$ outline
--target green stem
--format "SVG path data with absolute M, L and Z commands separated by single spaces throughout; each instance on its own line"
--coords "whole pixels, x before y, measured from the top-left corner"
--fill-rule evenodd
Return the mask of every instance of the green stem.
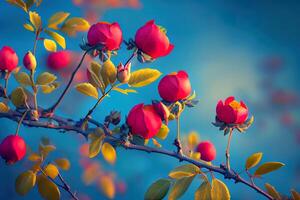
M 30 77 L 32 85 L 33 94 L 34 98 L 34 102 L 35 110 L 38 111 L 37 95 L 38 89 L 34 82 L 34 73 L 36 73 L 32 70 L 31 69 L 30 76 Z
M 19 134 L 19 130 L 22 123 L 28 111 L 27 109 L 23 114 L 18 123 L 15 135 L 18 135 Z
M 230 131 L 227 145 L 226 150 L 225 157 L 226 155 L 226 166 L 229 171 L 230 169 L 230 146 L 233 132 L 233 128 L 231 128 Z

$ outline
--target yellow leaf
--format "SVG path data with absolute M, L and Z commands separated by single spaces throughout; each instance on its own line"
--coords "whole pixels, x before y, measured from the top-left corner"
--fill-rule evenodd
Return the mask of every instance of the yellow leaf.
M 192 159 L 199 160 L 201 159 L 201 154 L 198 152 L 192 152 L 190 156 Z
M 64 170 L 69 170 L 70 168 L 70 164 L 69 160 L 64 158 L 59 158 L 61 159 L 57 159 L 53 162 L 55 162 L 57 166 Z
M 20 195 L 24 196 L 25 195 L 33 188 L 36 182 L 36 174 L 32 171 L 29 170 L 19 175 L 16 180 L 15 185 L 16 192 Z
M 7 113 L 9 110 L 9 108 L 5 103 L 1 102 L 0 103 L 0 113 Z
M 196 132 L 192 132 L 188 134 L 188 144 L 193 147 L 197 145 L 199 142 L 199 137 L 197 133 Z
M 44 169 L 45 174 L 46 174 L 53 179 L 54 179 L 58 176 L 59 172 L 56 166 L 50 163 L 50 164 L 47 165 Z
M 23 25 L 26 30 L 34 32 L 32 31 L 34 31 L 34 27 L 30 24 L 27 24 L 27 23 Z
M 61 30 L 70 36 L 75 36 L 76 34 L 76 32 L 83 32 L 88 30 L 90 26 L 88 22 L 85 19 L 77 17 L 73 17 L 75 18 L 71 18 L 67 20 L 66 20 L 61 29 Z
M 88 83 L 81 83 L 79 84 L 78 84 L 75 86 L 77 90 L 78 91 L 83 94 L 88 95 L 86 96 L 90 96 L 96 99 L 98 99 L 98 92 L 97 90 L 92 84 Z
M 114 148 L 111 144 L 107 143 L 104 143 L 102 147 L 101 151 L 105 160 L 111 164 L 114 164 L 116 160 L 116 152 Z
M 144 199 L 147 200 L 159 200 L 164 198 L 168 192 L 169 188 L 170 188 L 171 182 L 169 179 L 159 179 L 150 186 L 145 194 Z
M 25 86 L 31 86 L 32 84 L 31 80 L 28 74 L 24 72 L 20 72 L 22 73 L 14 73 L 14 76 L 17 82 L 22 85 Z
M 101 178 L 99 180 L 99 185 L 101 190 L 106 197 L 110 199 L 113 199 L 115 196 L 116 191 L 114 182 L 111 176 L 101 176 Z
M 133 89 L 124 89 L 116 87 L 114 87 L 113 90 L 117 91 L 123 94 L 128 95 L 128 93 L 137 93 L 137 91 Z
M 155 136 L 156 137 L 163 140 L 166 139 L 167 135 L 168 137 L 169 130 L 168 126 L 164 124 L 163 123 L 159 131 Z
M 37 12 L 34 12 L 30 11 L 29 14 L 30 22 L 32 23 L 36 30 L 37 30 L 40 28 L 42 21 L 41 23 L 41 18 Z
M 285 165 L 286 164 L 284 164 L 280 162 L 267 162 L 265 163 L 258 167 L 259 168 L 255 171 L 254 176 L 260 176 L 276 170 L 280 168 Z
M 93 133 L 89 134 L 89 139 L 91 139 L 91 143 L 89 145 L 89 158 L 92 158 L 98 155 L 101 149 L 102 144 L 103 140 L 105 137 L 104 133 L 100 135 L 96 133 Z
M 296 190 L 292 189 L 291 191 L 293 199 L 294 200 L 300 200 L 300 195 Z
M 128 83 L 130 86 L 135 87 L 142 87 L 150 84 L 159 78 L 161 74 L 162 73 L 155 69 L 145 68 L 146 69 L 141 69 L 136 71 L 131 74 L 130 79 Z
M 7 2 L 11 4 L 21 8 L 26 12 L 28 12 L 25 2 L 21 0 L 6 0 Z
M 20 107 L 26 104 L 27 98 L 27 96 L 23 88 L 21 87 L 17 87 L 11 94 L 11 100 L 13 104 L 17 107 Z
M 192 164 L 188 164 L 184 165 L 177 167 L 169 173 L 169 177 L 170 177 L 174 179 L 179 179 L 184 177 L 188 177 L 198 175 L 196 174 L 200 173 L 200 169 L 196 166 Z
M 155 147 L 160 148 L 163 146 L 156 140 L 157 139 L 152 138 L 152 141 Z
M 113 84 L 116 80 L 117 71 L 115 66 L 111 60 L 106 60 L 103 64 L 100 72 L 101 74 L 101 76 L 105 85 L 106 88 L 109 84 Z
M 56 52 L 57 46 L 56 48 L 56 44 L 53 40 L 49 39 L 44 39 L 44 46 L 47 51 L 52 52 Z
M 40 161 L 42 159 L 39 154 L 35 153 L 33 153 L 28 156 L 28 160 L 33 161 L 33 162 Z
M 100 73 L 101 69 L 101 65 L 99 63 L 95 62 L 91 62 L 91 64 L 89 68 L 88 69 L 89 77 L 88 75 L 89 81 L 93 86 L 100 88 L 103 93 L 105 89 L 105 87 Z
M 48 27 L 56 30 L 58 29 L 57 25 L 61 24 L 70 14 L 71 13 L 62 12 L 58 12 L 54 14 L 53 14 L 49 20 L 48 23 Z
M 60 198 L 60 192 L 57 186 L 44 175 L 39 175 L 37 179 L 37 182 L 38 190 L 42 198 L 46 200 L 59 200 Z
M 200 186 L 195 193 L 195 197 L 194 200 L 212 200 L 211 195 L 211 186 L 209 182 L 205 181 L 200 185 Z
M 52 92 L 59 87 L 60 84 L 58 82 L 54 82 L 54 83 L 47 85 L 42 85 L 40 86 L 42 90 L 42 91 L 44 94 L 48 94 Z
M 213 200 L 230 200 L 230 194 L 228 189 L 226 185 L 221 181 L 219 179 L 213 178 L 212 183 L 212 187 L 211 196 Z
M 248 158 L 246 162 L 246 167 L 245 165 L 246 170 L 250 170 L 248 169 L 255 167 L 261 160 L 263 153 L 261 152 L 257 152 L 259 153 L 255 153 L 249 157 Z
M 274 199 L 279 200 L 281 199 L 281 196 L 280 195 L 273 186 L 267 183 L 266 182 L 265 187 L 266 189 L 268 194 L 272 196 Z
M 168 199 L 169 200 L 175 200 L 181 197 L 187 190 L 195 177 L 196 176 L 191 176 L 189 177 L 184 177 L 180 179 L 177 179 L 175 183 L 171 189 Z
M 47 157 L 49 153 L 55 150 L 57 148 L 53 145 L 44 145 L 40 144 L 39 147 L 39 151 L 41 154 L 42 156 L 43 154 L 43 158 Z
M 37 78 L 36 84 L 39 85 L 45 85 L 53 83 L 57 78 L 56 76 L 48 72 L 43 72 L 45 73 L 40 74 Z
M 47 30 L 45 30 L 45 33 L 49 35 L 51 37 L 64 49 L 66 48 L 65 38 L 59 34 L 53 31 Z

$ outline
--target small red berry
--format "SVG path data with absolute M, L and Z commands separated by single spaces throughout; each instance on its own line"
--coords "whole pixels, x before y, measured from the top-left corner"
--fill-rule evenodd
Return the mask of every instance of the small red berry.
M 21 137 L 17 135 L 9 135 L 4 139 L 0 145 L 0 156 L 9 164 L 13 164 L 18 161 L 22 159 L 23 159 L 26 154 L 26 144 L 22 137 Z
M 200 142 L 195 150 L 201 154 L 201 159 L 205 161 L 209 162 L 215 159 L 216 155 L 216 150 L 213 144 L 209 141 L 202 141 L 204 142 Z
M 67 67 L 71 64 L 72 60 L 72 53 L 70 51 L 62 50 L 63 51 L 59 51 L 51 53 L 48 55 L 47 62 L 48 67 L 52 69 L 53 70 L 59 70 L 63 69 Z
M 17 67 L 18 63 L 18 57 L 14 50 L 10 47 L 8 46 L 4 46 L 0 51 L 0 70 L 6 70 L 10 72 L 12 71 Z

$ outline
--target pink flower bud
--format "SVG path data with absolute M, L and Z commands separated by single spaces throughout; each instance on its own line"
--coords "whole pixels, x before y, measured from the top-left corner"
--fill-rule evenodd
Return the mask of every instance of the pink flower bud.
M 173 49 L 174 45 L 170 43 L 165 31 L 162 30 L 162 28 L 155 24 L 154 20 L 150 20 L 152 21 L 149 21 L 136 32 L 135 38 L 135 42 L 137 46 L 141 51 L 155 59 L 156 58 L 168 55 Z
M 27 69 L 31 71 L 34 70 L 35 70 L 37 64 L 35 56 L 30 52 L 32 51 L 28 51 L 25 55 L 23 59 L 23 64 Z
M 111 51 L 119 49 L 122 42 L 123 41 L 121 28 L 120 28 L 119 24 L 115 22 L 113 23 L 102 22 L 98 22 L 90 27 L 87 37 L 88 41 L 88 44 L 93 46 L 99 44 L 104 46 L 104 50 L 109 50 Z
M 127 119 L 127 123 L 131 130 L 131 134 L 138 135 L 146 139 L 152 138 L 153 137 L 157 134 L 160 129 L 162 125 L 162 121 L 160 117 L 157 113 L 152 105 L 149 105 L 139 104 L 135 106 L 134 106 L 129 113 Z
M 0 51 L 0 70 L 7 70 L 9 72 L 13 71 L 17 66 L 18 64 L 18 57 L 14 50 L 10 47 L 8 46 L 4 46 Z
M 176 102 L 176 101 L 185 99 L 190 95 L 191 91 L 191 85 L 189 80 L 188 75 L 185 71 L 181 71 L 173 73 L 172 73 L 163 77 L 159 83 L 158 88 L 159 93 L 162 99 L 163 99 L 169 102 Z
M 26 154 L 26 144 L 22 137 L 21 137 L 17 135 L 9 135 L 4 139 L 0 145 L 0 156 L 9 164 L 13 164 L 18 161 L 22 159 L 23 159 Z
M 48 55 L 47 62 L 48 67 L 52 69 L 53 70 L 59 70 L 63 69 L 67 67 L 71 64 L 72 60 L 72 56 L 71 52 L 63 50 L 61 51 L 53 52 Z
M 218 103 L 216 109 L 216 113 L 218 120 L 222 121 L 222 122 L 230 124 L 231 123 L 241 124 L 245 122 L 247 120 L 248 116 L 248 109 L 246 105 L 245 105 L 243 101 L 240 102 L 236 101 L 234 97 L 232 96 L 230 97 L 229 97 L 225 100 L 225 104 L 221 99 Z
M 166 122 L 166 124 L 168 124 L 168 120 L 170 113 L 170 112 L 167 106 L 165 105 L 161 102 L 156 101 L 158 102 L 153 102 L 152 105 L 153 105 L 156 112 L 158 113 L 162 120 Z
M 122 63 L 120 63 L 117 68 L 117 78 L 120 83 L 127 83 L 129 81 L 131 73 L 130 74 L 131 67 L 131 63 L 129 63 L 124 67 Z
M 216 150 L 213 144 L 209 141 L 202 141 L 204 142 L 200 142 L 195 150 L 201 154 L 201 159 L 205 161 L 209 162 L 215 159 L 216 155 Z

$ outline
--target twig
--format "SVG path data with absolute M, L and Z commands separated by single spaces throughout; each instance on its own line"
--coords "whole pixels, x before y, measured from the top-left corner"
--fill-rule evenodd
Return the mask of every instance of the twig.
M 59 172 L 58 175 L 58 176 L 60 180 L 63 184 L 63 186 L 64 190 L 70 194 L 73 199 L 78 200 L 79 200 L 75 193 L 72 193 L 70 186 L 69 186 L 63 178 Z
M 16 129 L 16 133 L 14 134 L 18 135 L 20 127 L 25 117 L 29 110 L 27 109 L 23 114 L 19 121 Z
M 234 128 L 230 128 L 230 131 L 227 145 L 225 154 L 226 158 L 226 166 L 229 171 L 230 169 L 230 151 L 229 153 L 230 149 L 230 145 L 232 137 L 233 129 Z

